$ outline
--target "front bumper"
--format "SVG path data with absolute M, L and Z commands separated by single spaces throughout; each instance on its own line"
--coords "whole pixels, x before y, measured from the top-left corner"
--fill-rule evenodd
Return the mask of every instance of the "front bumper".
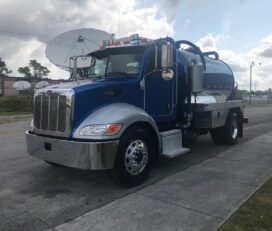
M 97 142 L 83 142 L 67 140 L 45 137 L 32 134 L 28 131 L 26 133 L 27 147 L 28 153 L 33 156 L 47 161 L 65 166 L 77 168 L 82 169 L 87 169 L 96 170 L 109 169 L 113 168 L 117 151 L 119 141 Z

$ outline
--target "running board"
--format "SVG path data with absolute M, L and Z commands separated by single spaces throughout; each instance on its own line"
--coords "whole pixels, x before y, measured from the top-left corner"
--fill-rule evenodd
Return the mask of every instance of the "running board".
M 162 145 L 162 156 L 166 157 L 167 158 L 173 158 L 181 155 L 186 153 L 190 151 L 190 150 L 191 149 L 182 147 L 182 135 L 181 130 L 175 129 L 176 130 L 172 130 L 163 132 L 160 133 L 161 137 Z

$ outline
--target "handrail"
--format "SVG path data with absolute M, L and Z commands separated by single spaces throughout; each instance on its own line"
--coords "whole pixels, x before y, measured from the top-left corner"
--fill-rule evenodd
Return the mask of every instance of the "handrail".
M 206 64 L 204 56 L 201 50 L 198 46 L 191 42 L 186 40 L 178 40 L 180 41 L 176 41 L 176 48 L 178 49 L 181 44 L 185 44 L 195 49 L 197 53 L 200 57 L 202 63 L 203 69 L 204 72 L 206 69 Z
M 208 52 L 203 52 L 203 55 L 206 56 L 214 55 L 215 59 L 219 59 L 219 54 L 215 51 L 210 51 Z

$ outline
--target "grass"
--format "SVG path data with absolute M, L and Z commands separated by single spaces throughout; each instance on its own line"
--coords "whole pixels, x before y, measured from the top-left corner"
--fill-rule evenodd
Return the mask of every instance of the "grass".
M 32 117 L 26 117 L 20 118 L 16 117 L 18 118 L 13 118 L 9 120 L 0 120 L 0 125 L 2 124 L 6 124 L 22 121 L 28 121 L 29 124 L 30 122 L 30 118 Z
M 241 207 L 231 216 L 219 230 L 220 231 L 272 231 L 272 177 Z
M 272 106 L 272 102 L 271 100 L 267 101 L 254 101 L 254 99 L 250 105 L 250 102 L 248 100 L 244 100 L 245 103 L 247 107 L 261 107 Z
M 267 107 L 272 106 L 272 104 L 250 104 L 252 105 L 248 104 L 247 103 L 246 107 Z
M 32 112 L 33 104 L 33 97 L 31 96 L 7 96 L 3 97 L 0 97 L 0 114 L 13 114 L 24 113 L 28 113 Z
M 14 116 L 19 115 L 28 115 L 32 113 L 31 111 L 26 112 L 28 111 L 24 112 L 0 112 L 0 116 L 3 115 L 1 116 L 10 115 L 16 115 Z

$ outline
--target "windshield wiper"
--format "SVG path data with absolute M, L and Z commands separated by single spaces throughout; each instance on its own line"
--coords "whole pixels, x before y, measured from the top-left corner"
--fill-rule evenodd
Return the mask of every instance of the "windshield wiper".
M 106 73 L 107 77 L 109 74 L 110 76 L 115 75 L 128 75 L 128 73 L 126 72 L 108 72 Z
M 89 74 L 87 78 L 90 79 L 101 79 L 105 77 L 103 75 Z

